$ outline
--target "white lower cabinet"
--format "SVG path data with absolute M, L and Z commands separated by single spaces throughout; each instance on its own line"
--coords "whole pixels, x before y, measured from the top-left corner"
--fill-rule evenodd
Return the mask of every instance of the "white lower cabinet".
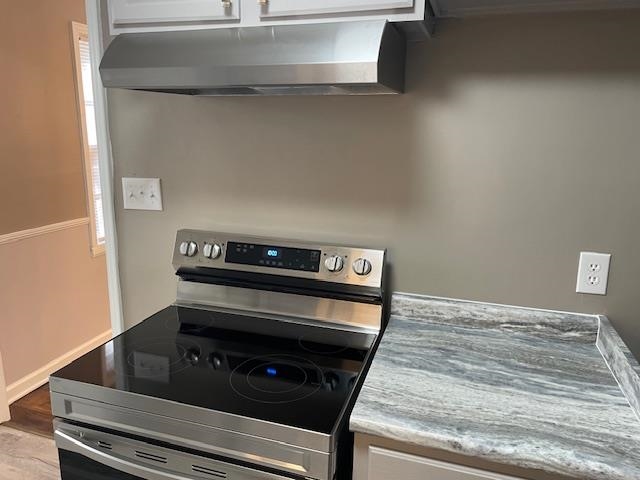
M 448 463 L 374 446 L 369 446 L 368 453 L 367 480 L 523 480 L 517 478 Z

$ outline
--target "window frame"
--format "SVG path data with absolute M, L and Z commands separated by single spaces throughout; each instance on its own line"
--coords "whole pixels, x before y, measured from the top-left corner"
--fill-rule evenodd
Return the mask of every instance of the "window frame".
M 83 87 L 82 68 L 80 52 L 80 41 L 84 41 L 89 42 L 88 25 L 73 21 L 71 23 L 71 39 L 73 55 L 73 66 L 74 80 L 78 118 L 78 127 L 80 132 L 83 167 L 87 208 L 90 220 L 89 224 L 90 236 L 90 250 L 93 258 L 105 254 L 105 249 L 106 237 L 104 242 L 100 243 L 97 236 L 95 204 L 94 202 L 93 179 L 91 156 L 90 147 L 88 139 L 85 104 L 85 100 Z

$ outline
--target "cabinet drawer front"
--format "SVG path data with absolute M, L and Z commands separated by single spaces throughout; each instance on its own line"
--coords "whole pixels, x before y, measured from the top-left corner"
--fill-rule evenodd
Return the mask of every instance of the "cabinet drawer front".
M 387 480 L 391 479 L 414 480 L 523 480 L 515 478 L 456 465 L 372 446 L 369 446 L 368 480 Z
M 230 20 L 238 20 L 240 16 L 240 0 L 230 0 L 230 3 L 226 3 L 222 0 L 172 0 L 160 2 L 156 0 L 109 0 L 109 8 L 111 23 L 115 26 L 121 26 L 135 24 L 160 24 L 203 23 Z
M 310 15 L 328 15 L 342 13 L 413 8 L 415 0 L 306 0 L 267 0 L 266 4 L 262 8 L 261 17 L 303 16 Z

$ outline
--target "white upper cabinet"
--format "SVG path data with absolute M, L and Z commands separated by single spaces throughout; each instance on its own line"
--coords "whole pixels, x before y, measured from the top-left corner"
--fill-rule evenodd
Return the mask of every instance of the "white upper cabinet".
M 168 25 L 185 26 L 196 24 L 202 25 L 240 21 L 240 0 L 167 0 L 163 1 L 153 0 L 108 0 L 109 12 L 112 29 L 116 29 L 120 27 L 131 27 L 135 25 L 151 25 L 164 26 Z
M 261 17 L 305 16 L 312 15 L 329 15 L 345 13 L 403 9 L 412 9 L 414 6 L 414 0 L 326 0 L 322 1 L 314 0 L 261 0 Z
M 426 16 L 426 0 L 107 0 L 109 7 L 110 29 L 112 36 L 122 33 L 233 27 L 238 26 L 249 27 L 263 25 L 274 25 L 384 19 L 393 22 L 424 22 L 431 19 Z
M 431 9 L 425 7 L 430 3 L 436 16 L 463 16 L 508 13 L 540 12 L 565 10 L 606 9 L 625 7 L 640 7 L 640 0 L 105 0 L 108 2 L 111 34 L 176 30 L 184 30 L 241 26 L 275 25 L 362 20 L 385 19 L 391 22 L 414 22 L 404 30 L 409 32 L 412 28 L 432 24 Z

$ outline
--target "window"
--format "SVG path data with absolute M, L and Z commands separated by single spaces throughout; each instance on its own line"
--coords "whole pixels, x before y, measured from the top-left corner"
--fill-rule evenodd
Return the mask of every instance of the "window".
M 98 157 L 98 151 L 97 134 L 93 96 L 91 62 L 87 26 L 83 24 L 72 22 L 72 33 L 74 57 L 74 75 L 77 95 L 79 118 L 79 125 L 82 142 L 82 148 L 85 177 L 85 188 L 87 196 L 87 207 L 90 219 L 91 233 L 91 251 L 94 256 L 104 253 L 105 235 Z

